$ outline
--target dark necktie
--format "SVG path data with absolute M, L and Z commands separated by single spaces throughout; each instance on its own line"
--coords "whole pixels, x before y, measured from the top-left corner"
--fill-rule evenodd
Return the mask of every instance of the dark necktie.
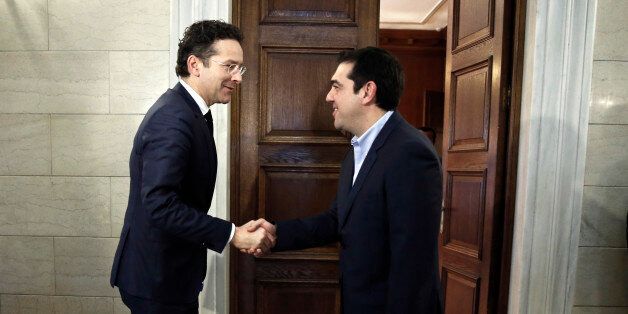
M 206 124 L 208 128 L 210 136 L 209 138 L 210 146 L 210 151 L 213 158 L 215 164 L 217 162 L 216 151 L 215 140 L 214 142 L 213 133 L 214 129 L 213 128 L 213 119 L 211 113 L 211 111 L 209 111 L 204 115 L 205 121 L 206 119 Z M 214 170 L 214 177 L 215 175 L 215 168 Z
M 211 136 L 213 137 L 213 121 L 211 113 L 211 111 L 209 111 L 204 115 L 205 121 L 206 119 L 206 124 L 209 130 Z

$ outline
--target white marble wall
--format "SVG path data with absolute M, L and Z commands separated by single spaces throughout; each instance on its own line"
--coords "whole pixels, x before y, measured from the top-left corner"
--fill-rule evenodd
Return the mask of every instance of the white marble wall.
M 628 21 L 625 17 L 628 10 L 628 0 L 598 0 L 594 49 L 593 73 L 591 83 L 591 99 L 587 153 L 578 263 L 573 313 L 628 313 L 628 254 L 626 234 L 626 217 L 628 209 L 628 139 Z
M 83 0 L 21 0 L 0 2 L 0 313 L 129 313 L 108 283 L 109 273 L 123 218 L 128 194 L 128 159 L 135 131 L 148 107 L 169 86 L 170 0 L 112 0 L 105 1 Z

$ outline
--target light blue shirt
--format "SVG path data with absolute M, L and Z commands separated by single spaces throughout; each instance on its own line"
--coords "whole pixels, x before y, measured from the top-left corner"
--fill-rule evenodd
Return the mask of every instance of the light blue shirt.
M 374 124 L 363 134 L 359 138 L 355 136 L 351 139 L 351 145 L 353 146 L 354 154 L 354 169 L 353 182 L 354 184 L 358 174 L 371 146 L 383 127 L 390 117 L 394 111 L 388 111 Z

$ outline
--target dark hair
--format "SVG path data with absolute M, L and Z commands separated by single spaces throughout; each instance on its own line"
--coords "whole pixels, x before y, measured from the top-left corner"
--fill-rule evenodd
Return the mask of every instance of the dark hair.
M 186 28 L 183 38 L 179 42 L 178 46 L 177 63 L 175 69 L 176 74 L 181 77 L 188 77 L 190 74 L 187 69 L 187 60 L 191 54 L 203 60 L 204 65 L 207 66 L 207 59 L 217 52 L 212 48 L 215 41 L 223 39 L 230 39 L 237 40 L 240 44 L 243 39 L 242 32 L 236 26 L 217 20 L 206 20 L 196 22 Z
M 347 51 L 341 54 L 338 60 L 339 63 L 352 63 L 353 67 L 352 71 L 347 77 L 354 81 L 354 93 L 356 93 L 369 81 L 374 81 L 377 87 L 376 96 L 376 102 L 379 107 L 387 111 L 394 110 L 398 105 L 400 97 L 404 87 L 404 79 L 403 70 L 398 60 L 384 49 L 373 47 L 364 48 L 352 51 Z

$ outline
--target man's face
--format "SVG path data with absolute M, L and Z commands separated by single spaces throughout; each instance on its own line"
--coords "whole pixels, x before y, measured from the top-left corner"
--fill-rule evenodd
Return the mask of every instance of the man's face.
M 360 94 L 362 90 L 361 88 L 358 93 L 354 93 L 354 81 L 348 78 L 353 68 L 353 63 L 341 63 L 334 74 L 331 79 L 331 88 L 326 97 L 326 101 L 332 105 L 334 121 L 334 125 L 336 129 L 346 131 L 355 135 L 357 131 L 356 129 L 363 114 Z
M 227 103 L 231 101 L 231 96 L 236 86 L 242 81 L 242 77 L 238 71 L 233 76 L 227 72 L 227 65 L 235 64 L 240 65 L 243 63 L 243 51 L 238 41 L 230 39 L 218 40 L 214 43 L 213 47 L 217 54 L 212 56 L 206 61 L 207 67 L 201 66 L 199 70 L 200 74 L 199 77 L 200 95 L 209 106 L 215 103 Z

